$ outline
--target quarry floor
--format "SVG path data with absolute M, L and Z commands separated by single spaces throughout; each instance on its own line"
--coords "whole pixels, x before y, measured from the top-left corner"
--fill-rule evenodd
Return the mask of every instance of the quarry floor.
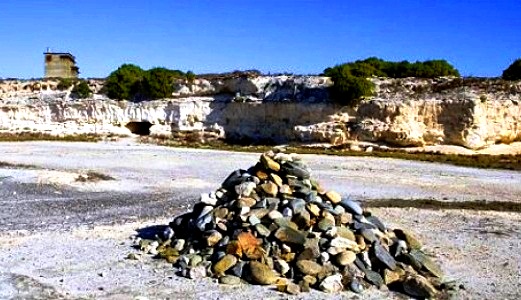
M 133 251 L 131 237 L 140 228 L 169 222 L 174 215 L 188 210 L 198 199 L 198 194 L 216 189 L 228 174 L 237 168 L 247 168 L 256 162 L 259 154 L 170 148 L 125 141 L 94 143 L 39 142 L 0 143 L 0 166 L 9 164 L 10 168 L 0 167 L 0 299 L 258 299 L 260 294 L 265 299 L 287 299 L 287 295 L 278 293 L 269 287 L 250 286 L 230 287 L 219 285 L 211 280 L 190 280 L 177 277 L 169 264 L 146 257 L 141 261 L 126 260 L 126 256 Z M 507 210 L 500 211 L 429 209 L 413 208 L 414 201 L 430 199 L 446 202 L 501 201 L 508 205 L 521 202 L 521 172 L 478 169 L 383 158 L 303 155 L 323 186 L 362 202 L 395 199 L 412 202 L 410 208 L 381 207 L 368 209 L 392 227 L 408 228 L 416 232 L 426 246 L 426 251 L 434 255 L 445 271 L 447 280 L 454 280 L 463 287 L 458 292 L 457 299 L 517 299 L 521 297 L 521 213 Z M 366 292 L 357 299 L 405 298 L 398 294 L 373 289 Z M 112 176 L 114 180 L 91 182 L 77 181 L 78 176 L 89 171 Z M 308 299 L 330 298 L 334 299 L 349 298 L 355 295 L 347 292 L 335 296 L 314 292 L 296 297 Z

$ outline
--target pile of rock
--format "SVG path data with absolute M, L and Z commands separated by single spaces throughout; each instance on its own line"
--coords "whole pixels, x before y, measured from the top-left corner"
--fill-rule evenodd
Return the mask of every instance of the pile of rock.
M 140 244 L 143 249 L 164 258 L 178 268 L 183 276 L 191 278 L 214 277 L 224 284 L 237 284 L 243 281 L 256 284 L 275 285 L 281 291 L 294 294 L 314 288 L 331 293 L 347 290 L 358 293 L 371 286 L 395 289 L 415 297 L 435 297 L 441 290 L 442 270 L 421 250 L 422 244 L 409 231 L 398 229 L 390 230 L 379 219 L 363 209 L 357 202 L 343 198 L 336 191 L 327 191 L 311 178 L 309 168 L 294 154 L 268 152 L 262 155 L 258 163 L 247 170 L 238 170 L 229 175 L 218 190 L 209 194 L 203 194 L 191 212 L 176 217 L 155 242 L 141 240 Z

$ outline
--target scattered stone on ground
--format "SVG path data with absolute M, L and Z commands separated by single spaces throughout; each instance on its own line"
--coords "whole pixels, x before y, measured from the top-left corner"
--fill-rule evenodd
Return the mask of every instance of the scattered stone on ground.
M 380 289 L 390 289 L 418 298 L 437 298 L 445 294 L 442 270 L 424 251 L 422 243 L 408 230 L 387 228 L 381 220 L 362 208 L 358 202 L 343 197 L 335 191 L 327 190 L 311 177 L 311 171 L 297 155 L 271 151 L 261 155 L 260 161 L 249 169 L 233 171 L 215 192 L 203 195 L 192 211 L 176 217 L 163 232 L 158 233 L 155 240 L 140 239 L 136 242 L 142 251 L 165 259 L 179 270 L 180 275 L 191 278 L 215 277 L 223 284 L 234 285 L 245 282 L 262 285 L 276 285 L 277 290 L 291 294 L 297 294 L 314 288 L 327 293 L 336 293 L 347 290 L 357 294 L 373 286 Z

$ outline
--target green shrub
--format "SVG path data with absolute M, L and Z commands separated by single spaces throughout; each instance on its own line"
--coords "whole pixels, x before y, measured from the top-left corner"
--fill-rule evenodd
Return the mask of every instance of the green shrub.
M 92 92 L 88 84 L 85 80 L 80 80 L 74 87 L 71 92 L 77 97 L 80 98 L 88 98 L 92 93 Z
M 110 99 L 125 100 L 133 100 L 140 89 L 145 72 L 144 70 L 137 66 L 132 64 L 124 64 L 110 74 L 107 79 L 104 86 L 104 91 Z
M 195 81 L 196 77 L 196 76 L 192 71 L 188 71 L 186 74 L 186 79 L 189 83 L 193 83 Z
M 407 61 L 395 62 L 385 61 L 375 57 L 371 57 L 364 60 L 360 60 L 335 66 L 324 70 L 324 75 L 331 77 L 334 84 L 330 89 L 330 93 L 333 100 L 339 103 L 347 105 L 356 105 L 362 98 L 373 94 L 374 84 L 366 78 L 373 77 L 371 76 L 398 78 L 412 77 L 429 78 L 444 76 L 459 76 L 459 72 L 445 60 L 433 60 L 411 63 Z
M 362 77 L 353 75 L 351 67 L 347 65 L 345 65 L 332 68 L 326 69 L 324 73 L 331 78 L 334 84 L 330 89 L 331 98 L 338 103 L 344 105 L 354 106 L 358 104 L 363 97 L 371 96 L 373 94 L 374 84 L 365 77 Z
M 520 80 L 521 78 L 521 58 L 513 62 L 508 68 L 504 70 L 502 74 L 502 78 L 506 80 Z
M 354 62 L 347 63 L 326 69 L 325 74 L 328 70 L 345 66 L 349 67 L 351 74 L 358 77 L 366 77 L 376 76 L 380 77 L 401 78 L 411 77 L 426 78 L 433 78 L 443 76 L 460 76 L 459 72 L 445 60 L 430 60 L 422 62 L 417 62 L 411 63 L 407 61 L 396 62 L 386 61 L 375 57 L 371 57 L 364 60 L 358 60 Z
M 57 87 L 57 89 L 63 91 L 69 89 L 74 84 L 74 80 L 70 78 L 60 78 Z
M 181 75 L 175 71 L 169 70 L 165 68 L 154 68 L 149 70 L 148 70 L 143 78 L 142 89 L 142 95 L 147 99 L 158 99 L 171 97 L 174 90 L 174 80 Z
M 124 64 L 115 71 L 110 74 L 107 79 L 104 86 L 103 91 L 109 98 L 120 100 L 128 100 L 137 102 L 145 100 L 151 100 L 171 97 L 174 90 L 174 81 L 181 78 L 187 79 L 190 75 L 178 70 L 172 70 L 160 67 L 153 68 L 146 71 L 135 65 L 129 64 Z M 194 77 L 196 75 L 192 73 Z

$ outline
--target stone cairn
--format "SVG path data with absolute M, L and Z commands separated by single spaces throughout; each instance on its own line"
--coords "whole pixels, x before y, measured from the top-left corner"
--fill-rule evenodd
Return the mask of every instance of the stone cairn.
M 140 249 L 165 259 L 179 269 L 180 274 L 189 278 L 215 277 L 223 284 L 238 284 L 242 282 L 264 285 L 275 285 L 279 291 L 291 294 L 297 294 L 315 288 L 328 293 L 350 290 L 355 293 L 360 293 L 372 285 L 382 289 L 389 288 L 418 298 L 430 298 L 439 296 L 443 287 L 441 270 L 421 249 L 422 243 L 407 230 L 397 229 L 391 230 L 369 212 L 364 210 L 357 202 L 343 198 L 336 191 L 327 191 L 311 178 L 309 168 L 294 154 L 268 152 L 261 155 L 259 163 L 247 170 L 237 170 L 229 175 L 218 190 L 209 194 L 203 194 L 191 212 L 178 216 L 157 237 L 157 241 L 138 240 Z

